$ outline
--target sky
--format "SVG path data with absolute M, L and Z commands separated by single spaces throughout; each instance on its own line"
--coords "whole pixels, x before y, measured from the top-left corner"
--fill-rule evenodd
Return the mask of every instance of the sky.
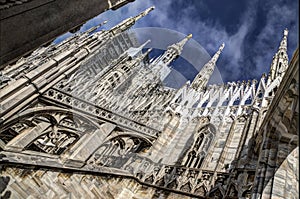
M 299 2 L 296 0 L 229 0 L 223 1 L 209 0 L 205 1 L 201 0 L 135 0 L 135 2 L 130 3 L 115 11 L 110 10 L 103 13 L 84 24 L 80 31 L 83 31 L 108 19 L 108 23 L 102 28 L 107 29 L 111 27 L 124 19 L 135 15 L 151 6 L 155 6 L 155 10 L 135 24 L 134 28 L 151 27 L 158 27 L 170 29 L 182 33 L 186 35 L 192 33 L 193 39 L 199 43 L 208 53 L 211 57 L 215 53 L 223 41 L 225 44 L 225 48 L 217 63 L 217 66 L 224 82 L 253 79 L 260 79 L 262 73 L 268 73 L 272 58 L 276 52 L 283 35 L 283 30 L 287 27 L 289 31 L 288 42 L 288 53 L 290 60 L 293 53 L 298 46 L 299 39 Z M 67 33 L 59 39 L 67 37 L 72 33 Z

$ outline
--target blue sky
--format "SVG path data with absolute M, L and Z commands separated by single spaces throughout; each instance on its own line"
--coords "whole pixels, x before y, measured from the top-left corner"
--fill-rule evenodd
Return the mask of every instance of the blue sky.
M 163 27 L 178 31 L 184 34 L 192 33 L 194 39 L 205 48 L 208 53 L 212 56 L 222 42 L 227 44 L 217 64 L 224 82 L 232 81 L 254 79 L 259 79 L 264 71 L 267 73 L 274 54 L 277 50 L 285 28 L 289 28 L 288 47 L 288 52 L 290 60 L 294 51 L 298 47 L 299 8 L 298 1 L 294 0 L 254 0 L 250 1 L 236 0 L 219 1 L 213 0 L 135 0 L 135 2 L 129 4 L 115 11 L 108 11 L 87 22 L 81 29 L 81 32 L 107 19 L 108 23 L 103 27 L 106 29 L 116 24 L 125 18 L 136 15 L 141 11 L 153 5 L 157 8 L 148 16 L 136 23 L 135 28 L 144 27 Z M 65 37 L 72 34 L 68 33 Z

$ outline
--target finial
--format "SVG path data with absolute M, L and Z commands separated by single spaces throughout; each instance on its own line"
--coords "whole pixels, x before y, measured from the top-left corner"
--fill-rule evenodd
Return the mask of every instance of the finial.
M 216 64 L 216 62 L 218 59 L 225 46 L 225 43 L 223 42 L 216 53 L 214 55 L 210 61 L 210 62 L 214 62 L 212 63 Z
M 182 40 L 177 43 L 172 45 L 174 48 L 176 45 L 179 49 L 179 51 L 183 51 L 182 50 L 183 46 L 185 45 L 188 40 L 192 38 L 192 34 L 187 35 L 183 40 Z M 180 54 L 182 52 L 178 53 Z
M 149 40 L 148 40 L 139 47 L 140 49 L 144 48 L 147 44 L 151 42 L 150 38 Z
M 137 21 L 143 17 L 147 15 L 153 10 L 154 10 L 155 7 L 153 6 L 145 10 L 136 16 L 131 18 L 134 19 L 136 21 Z
M 284 35 L 280 43 L 279 49 L 283 49 L 286 50 L 287 48 L 287 41 L 288 31 L 287 27 L 284 31 Z
M 156 8 L 153 6 L 151 6 L 151 7 L 140 13 L 140 15 L 144 16 L 148 14 L 153 10 Z
M 150 48 L 144 53 L 143 52 L 144 56 L 146 56 L 154 49 Z
M 148 56 L 148 55 L 152 50 L 152 48 L 149 48 L 147 51 L 138 56 L 136 60 L 134 61 L 137 62 L 138 62 L 142 60 L 146 57 Z
M 225 45 L 225 43 L 223 42 L 220 47 L 219 50 L 222 51 L 224 49 Z
M 284 31 L 284 36 L 288 36 L 288 30 L 287 27 Z
M 220 46 L 217 52 L 214 56 L 217 54 L 219 57 L 219 55 L 223 50 L 225 46 L 225 45 L 224 41 Z

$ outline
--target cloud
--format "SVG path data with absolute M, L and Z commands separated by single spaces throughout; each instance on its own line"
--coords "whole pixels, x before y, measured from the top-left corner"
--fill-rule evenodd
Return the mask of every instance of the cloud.
M 266 23 L 259 34 L 257 36 L 257 40 L 253 43 L 253 48 L 258 50 L 259 53 L 255 56 L 254 62 L 257 68 L 256 73 L 257 75 L 267 68 L 268 68 L 272 60 L 273 56 L 277 50 L 279 45 L 279 41 L 282 39 L 283 31 L 286 27 L 290 30 L 288 39 L 290 46 L 288 46 L 289 54 L 290 58 L 298 43 L 298 28 L 296 28 L 296 24 L 298 24 L 298 14 L 295 10 L 298 6 L 296 0 L 288 4 L 269 4 L 265 9 L 267 13 L 266 18 Z M 271 38 L 277 39 L 275 41 L 270 39 Z M 268 66 L 262 66 L 261 64 L 264 64 Z
M 282 32 L 285 27 L 290 28 L 289 39 L 289 56 L 298 45 L 298 2 L 291 0 L 271 1 L 273 0 L 249 1 L 242 6 L 239 0 L 232 0 L 228 3 L 215 5 L 213 3 L 195 0 L 191 1 L 181 0 L 137 0 L 115 11 L 106 11 L 84 25 L 81 30 L 81 32 L 105 20 L 109 21 L 103 28 L 108 29 L 124 19 L 135 15 L 153 5 L 157 8 L 143 19 L 136 23 L 135 28 L 152 26 L 172 29 L 187 34 L 192 33 L 194 39 L 200 43 L 209 53 L 212 56 L 218 48 L 221 43 L 225 42 L 226 46 L 217 64 L 222 75 L 223 80 L 228 81 L 234 81 L 244 79 L 260 78 L 261 74 L 268 71 L 273 56 L 276 51 L 282 36 Z M 239 5 L 234 7 L 233 5 Z
M 236 80 L 240 78 L 240 71 L 243 70 L 241 63 L 244 57 L 243 51 L 245 38 L 248 33 L 254 19 L 254 13 L 251 8 L 254 6 L 248 7 L 248 11 L 242 17 L 241 24 L 237 30 L 234 34 L 230 34 L 226 29 L 225 24 L 224 25 L 217 23 L 212 20 L 199 20 L 197 21 L 193 20 L 189 17 L 189 13 L 193 13 L 197 12 L 197 8 L 192 5 L 189 6 L 181 10 L 182 14 L 180 19 L 176 24 L 175 22 L 173 28 L 178 30 L 187 34 L 191 30 L 195 36 L 194 38 L 201 43 L 212 56 L 214 52 L 215 53 L 221 43 L 225 42 L 226 46 L 222 55 L 227 61 L 225 66 L 219 64 L 219 66 L 224 73 L 222 73 L 222 77 L 226 80 L 230 79 L 232 80 Z M 231 71 L 235 71 L 234 73 Z

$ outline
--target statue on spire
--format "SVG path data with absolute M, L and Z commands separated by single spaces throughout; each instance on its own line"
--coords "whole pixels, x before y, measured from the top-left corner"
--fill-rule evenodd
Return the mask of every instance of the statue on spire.
M 216 63 L 221 53 L 225 46 L 225 45 L 226 44 L 222 43 L 218 50 L 210 60 L 204 66 L 197 75 L 193 81 L 191 85 L 192 88 L 196 90 L 199 90 L 205 87 L 207 84 L 213 72 L 216 65 Z

